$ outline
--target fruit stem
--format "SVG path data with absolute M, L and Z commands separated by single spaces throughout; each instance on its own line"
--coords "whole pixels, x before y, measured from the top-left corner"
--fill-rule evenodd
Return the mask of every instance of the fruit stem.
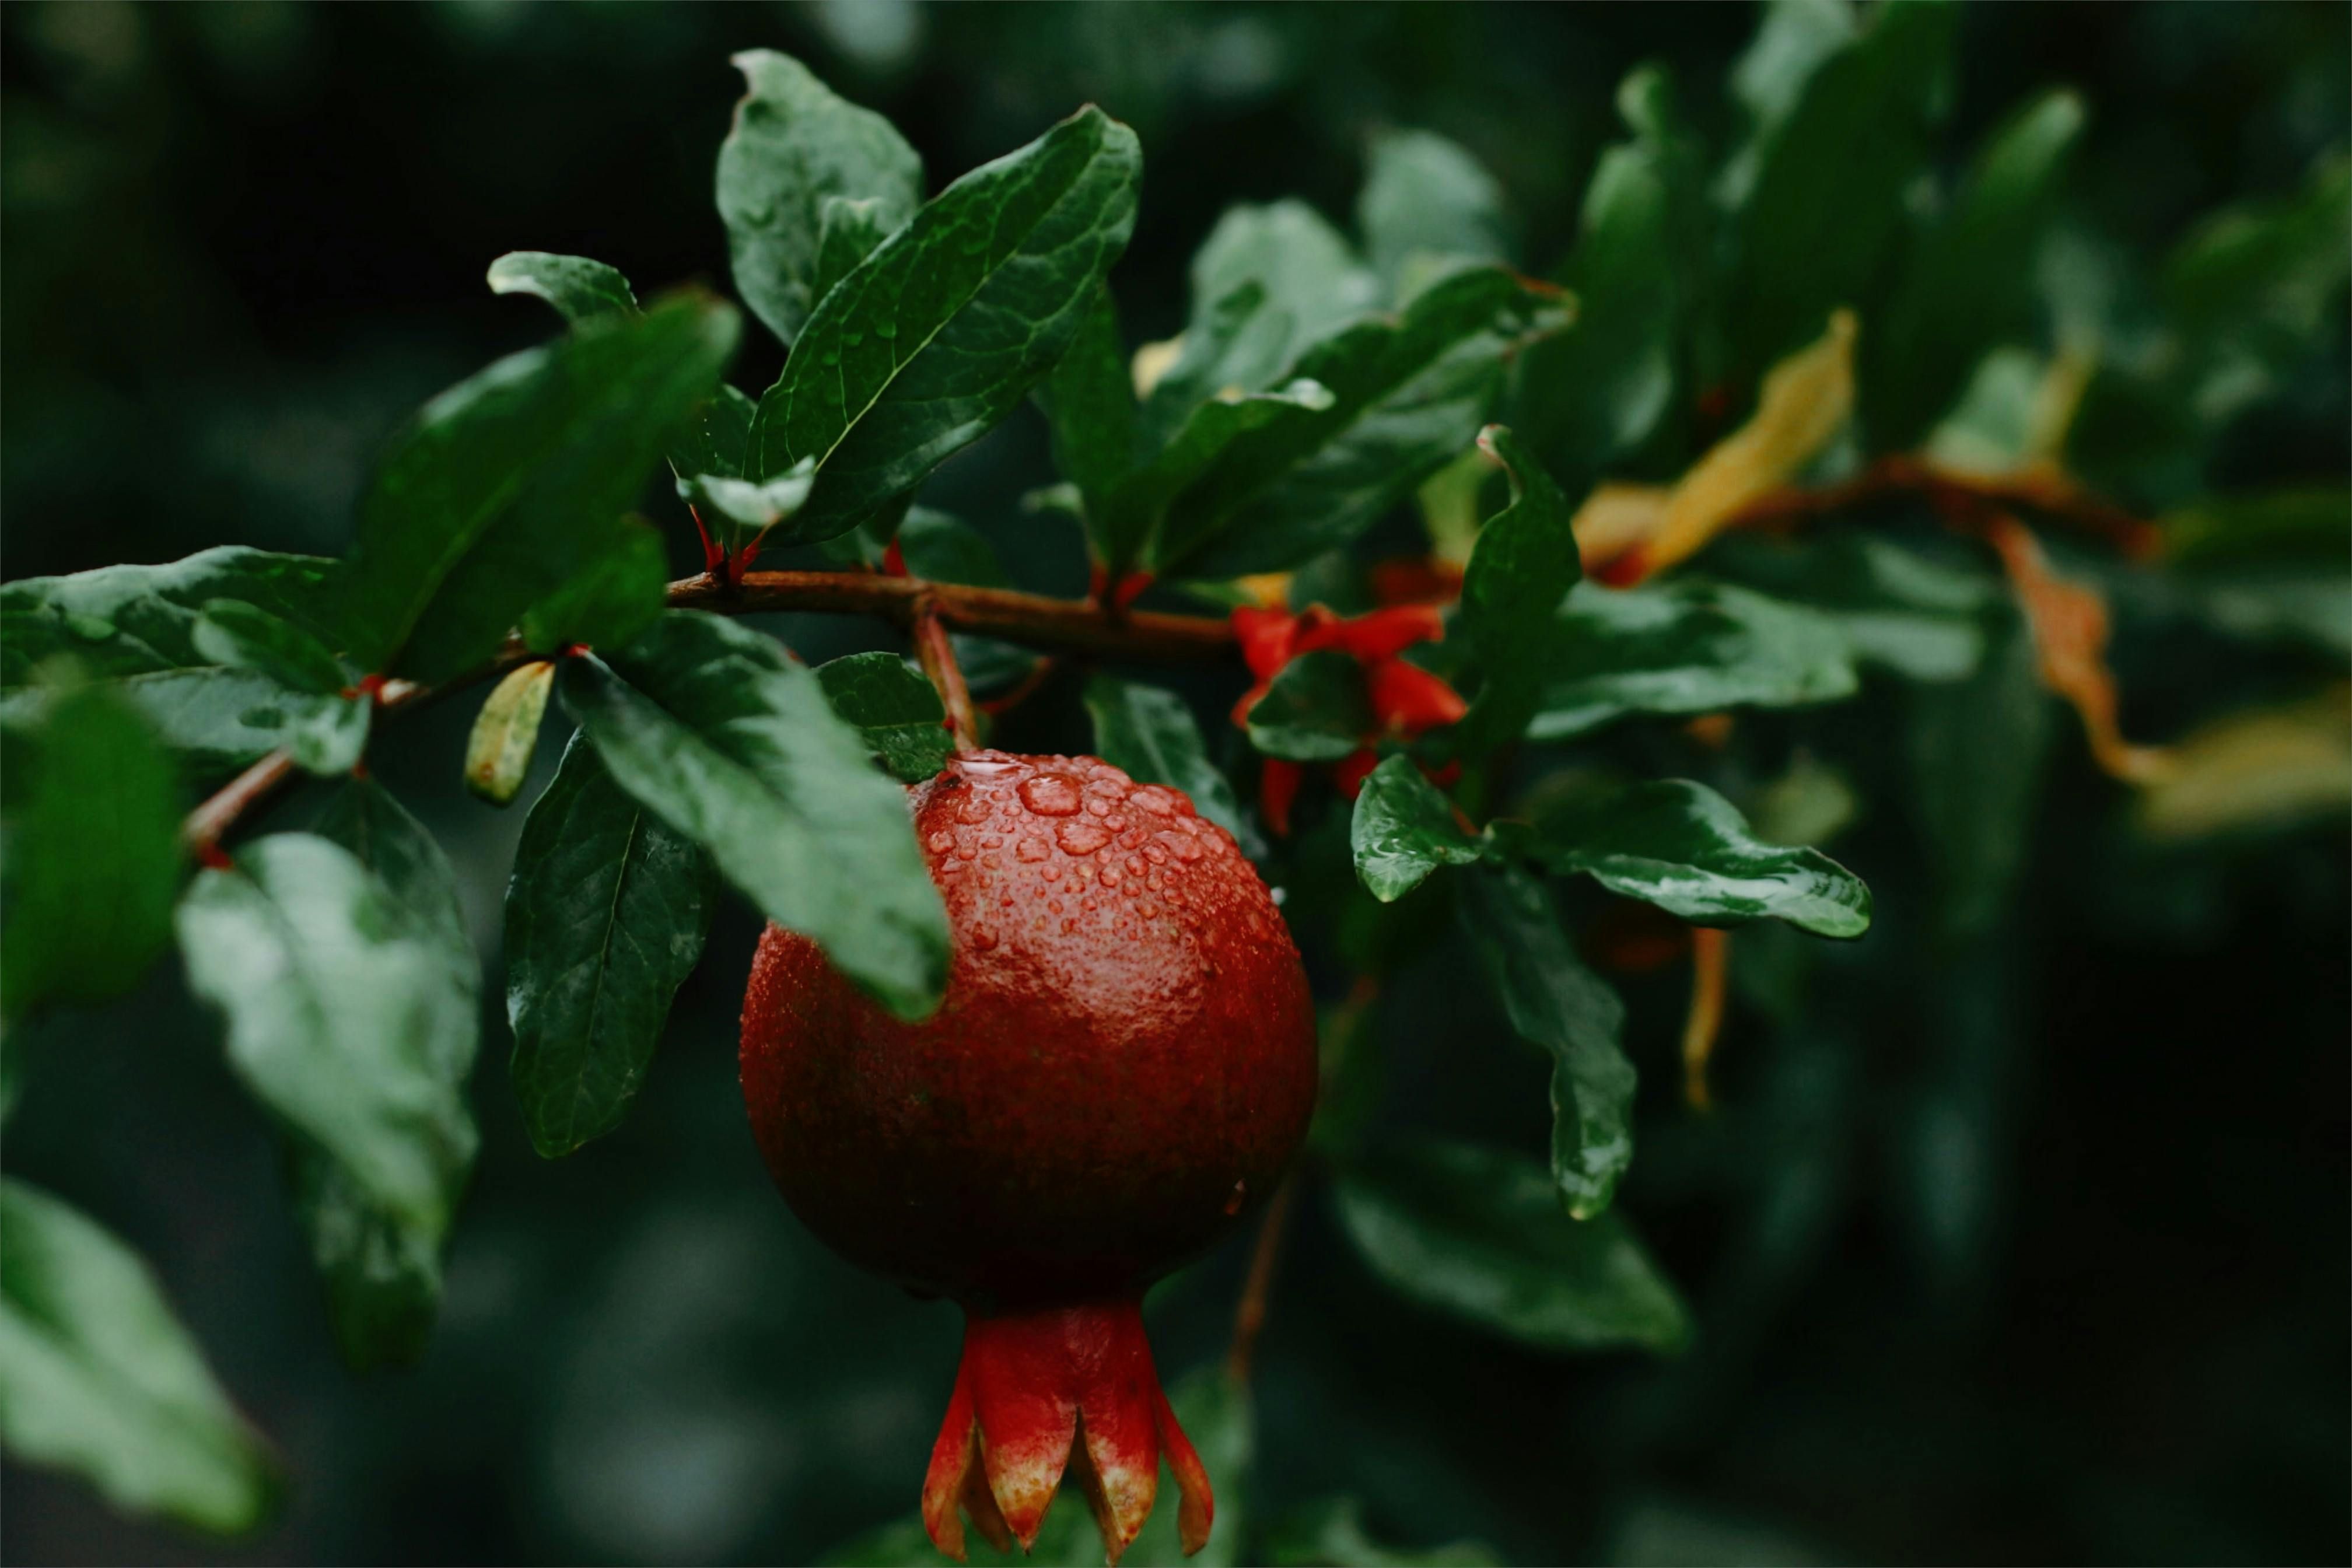
M 935 600 L 927 596 L 918 599 L 914 614 L 913 640 L 925 673 L 939 693 L 958 753 L 967 753 L 977 750 L 977 722 L 970 693 L 957 660 L 950 636 L 940 618 Z
M 1244 1287 L 1236 1309 L 1234 1332 L 1227 1360 L 1227 1374 L 1236 1383 L 1246 1384 L 1251 1374 L 1256 1343 L 1264 1326 L 1271 1287 L 1295 1199 L 1296 1178 L 1286 1179 L 1269 1202 L 1262 1220 Z

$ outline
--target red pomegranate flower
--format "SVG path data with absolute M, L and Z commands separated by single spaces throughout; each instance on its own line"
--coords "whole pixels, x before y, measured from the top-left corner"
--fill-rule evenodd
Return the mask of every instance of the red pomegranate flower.
M 780 1190 L 813 1231 L 849 1259 L 922 1292 L 953 1296 L 968 1313 L 962 1359 L 923 1490 L 924 1521 L 940 1549 L 962 1556 L 963 1517 L 998 1546 L 1031 1542 L 1066 1471 L 1087 1496 L 1114 1563 L 1150 1513 L 1164 1455 L 1181 1490 L 1180 1535 L 1188 1552 L 1205 1542 L 1213 1509 L 1209 1480 L 1161 1393 L 1139 1310 L 1144 1287 L 1223 1235 L 1277 1184 L 1311 1117 L 1317 1070 L 1313 1007 L 1297 952 L 1264 883 L 1224 830 L 1198 817 L 1182 793 L 1133 781 L 1100 760 L 979 752 L 911 791 L 917 832 L 947 908 L 955 947 L 942 1005 L 919 1024 L 890 1017 L 853 988 L 809 940 L 769 927 L 745 997 L 740 1069 L 751 1125 Z

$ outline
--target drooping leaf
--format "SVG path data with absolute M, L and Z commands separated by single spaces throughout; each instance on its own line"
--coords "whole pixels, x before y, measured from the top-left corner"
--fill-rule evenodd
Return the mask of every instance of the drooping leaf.
M 1419 294 L 1397 317 L 1367 319 L 1318 343 L 1294 362 L 1293 377 L 1316 382 L 1331 400 L 1307 417 L 1279 419 L 1223 445 L 1214 462 L 1171 500 L 1152 550 L 1151 563 L 1161 574 L 1211 578 L 1286 568 L 1351 540 L 1473 441 L 1497 393 L 1509 351 L 1564 324 L 1569 311 L 1556 292 L 1500 268 L 1481 266 L 1450 275 Z
M 731 57 L 749 87 L 719 155 L 716 202 L 729 234 L 731 269 L 738 291 L 755 314 L 790 347 L 823 296 L 815 286 L 823 257 L 827 199 L 844 197 L 877 204 L 862 223 L 887 234 L 906 224 L 922 201 L 923 172 L 919 157 L 884 116 L 840 99 L 796 59 L 776 51 L 754 48 Z
M 1424 131 L 1396 131 L 1375 135 L 1370 143 L 1366 178 L 1358 198 L 1357 219 L 1370 260 L 1394 299 L 1415 272 L 1447 260 L 1509 261 L 1513 253 L 1501 186 L 1467 150 L 1442 136 Z
M 832 712 L 815 673 L 794 665 L 772 639 L 713 616 L 673 611 L 610 663 L 590 655 L 567 660 L 559 675 L 559 692 L 618 784 L 669 826 L 709 850 L 721 872 L 776 922 L 817 941 L 839 968 L 902 1017 L 920 1017 L 935 1005 L 945 979 L 949 944 L 944 911 L 914 838 L 904 790 L 869 766 L 866 742 Z
M 575 734 L 552 781 L 526 820 L 506 899 L 507 1008 L 516 1042 L 511 1068 L 515 1092 L 534 1146 L 544 1158 L 560 1157 L 618 1126 L 642 1081 L 677 988 L 701 955 L 718 887 L 709 858 L 699 847 L 654 816 L 615 784 L 586 738 Z
M 1291 1512 L 1269 1531 L 1266 1560 L 1279 1568 L 1307 1568 L 1310 1565 L 1330 1565 L 1334 1568 L 1493 1568 L 1504 1560 L 1481 1542 L 1464 1541 L 1427 1549 L 1397 1548 L 1376 1540 L 1364 1521 L 1362 1502 L 1353 1497 L 1327 1499 Z
M 992 428 L 1053 368 L 1079 330 L 1103 276 L 1123 250 L 1133 224 L 1141 157 L 1132 131 L 1088 107 L 1021 150 L 966 174 L 919 211 L 819 302 L 779 381 L 761 400 L 751 435 L 751 477 L 773 478 L 806 458 L 816 461 L 816 486 L 788 532 L 794 541 L 819 541 L 846 531 L 913 489 L 940 463 Z
M 1631 713 L 1690 714 L 1738 706 L 1786 707 L 1825 701 L 1850 695 L 1857 687 L 1849 641 L 1837 625 L 1804 609 L 1732 585 L 1684 577 L 1638 589 L 1613 592 L 1587 583 L 1572 590 L 1562 607 L 1561 674 L 1546 683 L 1541 708 L 1527 730 L 1532 739 L 1555 740 L 1580 735 Z
M 1354 806 L 1350 833 L 1355 868 L 1363 886 L 1383 903 L 1391 902 L 1416 888 L 1442 865 L 1472 865 L 1487 852 L 1482 839 L 1457 822 L 1453 804 L 1423 773 L 1411 758 L 1398 754 L 1385 759 L 1366 777 Z
M 492 262 L 486 276 L 490 289 L 498 295 L 526 294 L 543 300 L 572 324 L 610 316 L 634 316 L 638 303 L 626 278 L 618 269 L 587 258 L 535 251 L 518 251 L 504 254 Z
M 236 1073 L 297 1135 L 345 1169 L 370 1209 L 438 1242 L 475 1152 L 476 1137 L 461 1090 L 478 1026 L 471 991 L 462 989 L 450 953 L 419 925 L 419 917 L 351 851 L 323 837 L 289 832 L 258 839 L 240 852 L 235 869 L 202 870 L 181 900 L 176 921 L 191 988 L 227 1016 L 227 1056 Z
M 1318 649 L 1291 659 L 1274 678 L 1267 690 L 1245 715 L 1251 742 L 1266 756 L 1298 762 L 1336 762 L 1360 748 L 1375 727 L 1362 668 L 1352 657 L 1333 649 Z
M 1131 563 L 1133 543 L 1107 536 L 1105 501 L 1112 487 L 1136 460 L 1137 407 L 1122 346 L 1116 304 L 1108 282 L 1099 288 L 1065 355 L 1038 389 L 1038 399 L 1047 416 L 1055 468 L 1083 497 L 1087 539 L 1096 562 L 1118 571 Z
M 524 645 L 535 653 L 552 654 L 576 643 L 598 647 L 622 645 L 634 638 L 657 617 L 665 605 L 668 569 L 667 553 L 659 531 L 638 519 L 614 519 L 598 544 L 581 550 L 575 568 L 551 594 L 521 613 L 520 630 Z
M 663 451 L 665 436 L 710 396 L 734 344 L 739 322 L 733 310 L 709 298 L 687 295 L 658 304 L 643 317 L 584 322 L 552 344 L 510 356 L 431 401 L 397 441 L 362 501 L 347 595 L 359 637 L 354 654 L 363 666 L 426 681 L 446 679 L 487 659 L 520 616 L 567 581 L 579 536 L 606 528 L 626 510 Z
M 184 873 L 179 781 L 146 723 L 116 689 L 96 685 L 26 693 L 40 700 L 38 722 L 12 734 L 5 777 L 6 922 L 0 946 L 0 995 L 11 1022 L 48 1003 L 97 1003 L 133 989 L 172 937 L 172 907 Z
M 1472 712 L 1465 719 L 1465 750 L 1516 741 L 1542 704 L 1546 672 L 1556 667 L 1571 634 L 1558 614 L 1564 598 L 1582 576 L 1570 500 L 1548 472 L 1521 449 L 1507 428 L 1491 425 L 1478 437 L 1479 448 L 1506 468 L 1512 501 L 1481 529 L 1465 574 L 1457 622 L 1475 651 L 1486 679 Z
M 1987 345 L 2031 327 L 2034 281 L 2029 267 L 2056 202 L 2070 155 L 2087 118 L 2081 100 L 2070 90 L 2053 89 L 2021 107 L 1995 130 L 1980 148 L 1950 209 L 1917 234 L 1899 281 L 1864 341 L 1864 406 L 1874 446 L 1893 449 L 1909 448 L 1951 403 Z
M 1571 1352 L 1628 1347 L 1671 1352 L 1688 1336 L 1688 1316 L 1677 1292 L 1621 1217 L 1611 1214 L 1579 1222 L 1563 1214 L 1539 1166 L 1504 1151 L 1429 1141 L 1399 1146 L 1344 1174 L 1336 1194 L 1341 1224 L 1360 1254 L 1385 1285 L 1409 1299 L 1539 1349 Z
M 1726 313 L 1740 363 L 1753 373 L 1814 336 L 1832 310 L 1861 302 L 1895 239 L 1904 210 L 1902 193 L 1927 163 L 1928 133 L 1948 106 L 1948 69 L 1958 12 L 1932 0 L 1897 0 L 1876 10 L 1862 34 L 1836 47 L 1801 79 L 1784 114 L 1759 125 L 1750 182 L 1731 195 L 1737 257 Z
M 1211 760 L 1192 711 L 1181 697 L 1167 689 L 1097 674 L 1088 679 L 1084 700 L 1092 722 L 1096 753 L 1142 783 L 1159 784 L 1182 791 L 1192 802 L 1198 814 L 1231 832 L 1247 855 L 1262 855 L 1265 846 L 1225 775 Z
M 1549 894 L 1538 879 L 1515 865 L 1475 868 L 1458 879 L 1457 914 L 1515 1032 L 1555 1059 L 1549 1091 L 1553 1114 L 1550 1160 L 1556 1201 L 1578 1219 L 1589 1219 L 1607 1209 L 1632 1156 L 1632 1110 L 1637 1074 L 1619 1046 L 1624 1007 L 1610 986 L 1584 965 L 1560 925 Z
M 243 1531 L 260 1522 L 276 1491 L 275 1466 L 259 1438 L 236 1411 L 144 1263 L 122 1242 L 68 1205 L 17 1181 L 0 1181 L 0 1436 L 11 1455 L 26 1463 L 69 1470 L 86 1479 L 114 1506 L 217 1533 Z
M 1688 780 L 1652 780 L 1620 785 L 1604 785 L 1550 801 L 1526 829 L 1510 833 L 1505 842 L 1560 875 L 1587 874 L 1613 892 L 1654 904 L 1689 921 L 1726 926 L 1762 918 L 1779 919 L 1820 935 L 1850 939 L 1868 929 L 1871 906 L 1869 891 L 1850 871 L 1813 849 L 1769 844 L 1755 837 L 1735 806 L 1712 791 Z
M 932 684 L 906 659 L 894 653 L 877 651 L 847 656 L 817 667 L 816 675 L 834 712 L 856 729 L 868 748 L 896 777 L 916 784 L 937 774 L 953 751 L 953 739 L 946 727 L 944 709 Z

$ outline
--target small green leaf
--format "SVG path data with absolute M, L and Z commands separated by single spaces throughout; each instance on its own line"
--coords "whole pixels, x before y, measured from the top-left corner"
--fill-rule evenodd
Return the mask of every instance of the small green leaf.
M 82 1475 L 114 1506 L 134 1513 L 159 1514 L 206 1532 L 236 1533 L 258 1524 L 276 1493 L 275 1468 L 261 1441 L 236 1412 L 144 1263 L 116 1237 L 68 1205 L 17 1181 L 0 1181 L 0 1436 L 14 1458 Z
M 580 533 L 609 527 L 635 498 L 663 448 L 664 437 L 711 395 L 738 333 L 736 313 L 714 299 L 688 295 L 659 304 L 642 317 L 586 322 L 551 344 L 504 359 L 430 402 L 395 444 L 362 503 L 359 533 L 348 575 L 352 618 L 362 629 L 353 655 L 367 668 L 429 682 L 452 677 L 488 658 L 520 616 L 567 581 Z
M 524 645 L 535 653 L 552 654 L 576 644 L 607 647 L 627 643 L 651 625 L 665 606 L 668 574 L 667 555 L 659 532 L 639 519 L 615 519 L 598 545 L 582 550 L 572 573 L 544 598 L 523 612 L 519 627 Z
M 507 1006 L 516 1042 L 511 1068 L 515 1092 L 534 1146 L 543 1157 L 557 1158 L 616 1128 L 643 1080 L 675 994 L 701 954 L 718 889 L 709 858 L 699 847 L 651 815 L 614 784 L 589 742 L 575 734 L 554 780 L 532 808 L 524 827 L 506 899 Z
M 1265 847 L 1224 773 L 1211 761 L 1192 712 L 1179 695 L 1161 687 L 1124 681 L 1098 673 L 1088 679 L 1083 699 L 1093 724 L 1095 752 L 1140 782 L 1158 784 L 1180 790 L 1191 799 L 1198 814 L 1232 833 L 1246 855 L 1260 856 Z
M 487 282 L 496 295 L 526 294 L 546 300 L 571 324 L 612 316 L 635 316 L 638 303 L 625 276 L 612 267 L 586 258 L 534 251 L 515 251 L 496 258 L 488 270 Z
M 966 174 L 925 206 L 817 303 L 778 383 L 761 398 L 751 432 L 750 477 L 772 479 L 803 459 L 815 460 L 816 486 L 788 532 L 794 542 L 822 541 L 846 531 L 917 487 L 935 467 L 995 426 L 1055 366 L 1079 330 L 1103 276 L 1123 250 L 1134 219 L 1140 156 L 1133 132 L 1089 106 L 1021 150 Z
M 141 715 L 108 686 L 89 686 L 35 695 L 41 699 L 39 724 L 10 734 L 5 801 L 6 924 L 0 948 L 0 994 L 11 1022 L 48 1003 L 91 1004 L 131 991 L 171 939 L 173 904 L 184 873 L 179 781 Z
M 1365 888 L 1382 902 L 1391 902 L 1415 888 L 1442 865 L 1472 865 L 1486 853 L 1482 840 L 1457 823 L 1452 801 L 1423 774 L 1412 759 L 1401 755 L 1385 758 L 1366 778 L 1355 805 L 1350 829 L 1355 868 Z
M 1465 1541 L 1423 1550 L 1391 1547 L 1374 1539 L 1364 1521 L 1362 1502 L 1352 1497 L 1330 1499 L 1296 1510 L 1268 1531 L 1267 1561 L 1280 1568 L 1306 1568 L 1309 1565 L 1330 1565 L 1334 1568 L 1492 1568 L 1503 1560 L 1483 1543 Z
M 552 661 L 533 661 L 511 671 L 497 685 L 479 710 L 470 732 L 465 764 L 465 780 L 468 790 L 494 805 L 510 805 L 528 776 L 555 671 Z
M 1555 1058 L 1549 1093 L 1554 1119 L 1549 1158 L 1558 1198 L 1577 1219 L 1589 1219 L 1607 1209 L 1633 1155 L 1632 1110 L 1637 1079 L 1620 1046 L 1624 1007 L 1610 986 L 1584 965 L 1558 920 L 1549 894 L 1540 881 L 1517 867 L 1479 868 L 1456 879 L 1461 892 L 1455 911 L 1516 1033 Z
M 1362 667 L 1346 653 L 1321 648 L 1301 655 L 1284 666 L 1245 717 L 1252 744 L 1265 755 L 1297 762 L 1330 762 L 1343 758 L 1363 746 L 1375 726 Z
M 767 531 L 793 516 L 806 501 L 814 479 L 814 459 L 804 458 L 778 477 L 764 483 L 709 473 L 678 479 L 677 493 L 694 508 L 722 549 L 731 554 L 761 540 Z
M 225 598 L 207 601 L 191 633 L 195 651 L 207 661 L 227 667 L 252 669 L 295 691 L 316 694 L 339 693 L 349 684 L 344 668 L 334 654 L 301 627 L 243 601 Z
M 914 837 L 904 789 L 871 768 L 866 741 L 832 713 L 815 673 L 793 664 L 775 641 L 717 616 L 674 610 L 610 664 L 590 655 L 566 660 L 559 675 L 559 691 L 616 782 L 664 823 L 709 850 L 721 872 L 777 923 L 817 941 L 838 967 L 901 1017 L 922 1017 L 936 1005 L 946 977 L 950 941 L 944 910 Z
M 1466 748 L 1486 748 L 1517 740 L 1542 703 L 1544 673 L 1560 662 L 1559 651 L 1572 635 L 1557 616 L 1563 598 L 1581 578 L 1579 547 L 1570 524 L 1574 508 L 1549 473 L 1524 452 L 1504 426 L 1489 426 L 1478 437 L 1479 447 L 1503 466 L 1509 479 L 1512 502 L 1482 528 L 1465 574 L 1458 621 L 1477 654 L 1486 679 L 1472 713 L 1465 719 Z
M 1066 354 L 1039 387 L 1037 396 L 1048 418 L 1055 468 L 1083 496 L 1088 540 L 1096 562 L 1120 572 L 1131 563 L 1132 544 L 1105 535 L 1106 499 L 1111 488 L 1136 461 L 1137 408 L 1121 341 L 1116 305 L 1108 282 L 1100 285 Z
M 1371 1270 L 1400 1295 L 1540 1349 L 1581 1352 L 1633 1346 L 1665 1352 L 1680 1349 L 1690 1330 L 1679 1295 L 1620 1215 L 1610 1215 L 1578 1222 L 1562 1214 L 1539 1166 L 1507 1152 L 1429 1141 L 1404 1145 L 1343 1175 L 1335 1194 L 1343 1227 Z
M 1699 925 L 1733 925 L 1761 918 L 1776 918 L 1825 937 L 1853 938 L 1868 930 L 1871 910 L 1869 890 L 1850 871 L 1813 849 L 1769 844 L 1754 837 L 1738 810 L 1716 793 L 1688 780 L 1655 780 L 1588 790 L 1548 805 L 1531 826 L 1509 834 L 1505 842 L 1561 875 L 1586 873 L 1612 892 L 1648 902 Z
M 834 712 L 856 728 L 868 748 L 900 781 L 916 784 L 937 774 L 953 751 L 953 739 L 946 728 L 944 710 L 935 689 L 923 675 L 898 654 L 878 651 L 843 657 L 817 668 L 816 674 Z
M 749 85 L 719 156 L 716 203 L 729 233 L 730 262 L 737 290 L 754 313 L 787 345 L 792 345 L 824 293 L 816 285 L 824 262 L 828 200 L 842 197 L 875 204 L 860 226 L 887 233 L 906 224 L 923 199 L 921 159 L 884 116 L 840 99 L 795 58 L 773 51 L 755 48 L 731 57 Z M 835 216 L 836 247 L 843 243 L 843 219 Z
M 1436 260 L 1508 261 L 1512 250 L 1500 185 L 1469 152 L 1445 138 L 1425 131 L 1399 131 L 1375 134 L 1370 145 L 1367 175 L 1358 198 L 1357 219 L 1371 263 L 1395 299 L 1409 272 Z
M 476 1138 L 461 1091 L 478 1024 L 470 994 L 460 991 L 450 955 L 417 927 L 416 918 L 352 852 L 324 837 L 283 833 L 257 840 L 240 854 L 236 869 L 200 871 L 179 904 L 177 926 L 192 990 L 226 1015 L 228 1059 L 240 1079 L 298 1134 L 347 1169 L 371 1208 L 436 1238 L 445 1231 L 473 1156 Z
M 1668 583 L 1620 592 L 1581 583 L 1562 604 L 1559 664 L 1570 672 L 1547 681 L 1540 709 L 1527 730 L 1530 739 L 1559 740 L 1583 734 L 1631 713 L 1692 714 L 1740 706 L 1790 707 L 1827 701 L 1851 695 L 1858 686 L 1850 641 L 1839 626 L 1812 612 L 1732 585 L 1681 576 Z

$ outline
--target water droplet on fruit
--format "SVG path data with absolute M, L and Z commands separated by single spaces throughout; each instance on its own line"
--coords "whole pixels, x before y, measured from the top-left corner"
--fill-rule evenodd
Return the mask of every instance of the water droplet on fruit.
M 1198 862 L 1202 857 L 1204 852 L 1197 838 L 1187 837 L 1176 839 L 1173 844 L 1173 853 L 1180 861 L 1187 863 Z
M 1140 857 L 1129 856 L 1124 863 L 1126 869 L 1130 875 L 1141 876 L 1145 869 L 1145 863 Z
M 1017 859 L 1026 863 L 1034 863 L 1045 860 L 1050 853 L 1050 847 L 1042 837 L 1032 836 L 1022 838 L 1015 848 Z
M 1109 799 L 1100 796 L 1095 796 L 1085 801 L 1086 810 L 1091 815 L 1098 818 L 1106 817 L 1110 815 L 1114 805 Z
M 1176 797 L 1163 786 L 1147 785 L 1134 792 L 1129 797 L 1129 804 L 1156 816 L 1167 816 L 1174 814 L 1176 807 Z
M 1127 830 L 1129 824 L 1128 818 L 1122 815 L 1113 814 L 1104 817 L 1104 826 L 1114 834 Z
M 1147 859 L 1152 864 L 1164 866 L 1169 858 L 1169 851 L 1157 842 L 1144 844 L 1142 852 Z
M 998 945 L 999 938 L 993 928 L 986 925 L 979 925 L 971 928 L 971 936 L 973 946 L 979 951 L 985 952 L 992 950 Z
M 1056 841 L 1065 852 L 1080 856 L 1090 855 L 1110 841 L 1110 835 L 1093 823 L 1078 820 L 1062 823 L 1056 830 Z
M 1063 874 L 1064 868 L 1057 863 L 1046 865 L 1042 873 L 1043 879 L 1049 883 L 1058 880 Z
M 981 847 L 984 849 L 997 849 L 1003 847 L 1003 839 L 1000 835 L 991 834 L 982 837 L 980 841 Z
M 986 821 L 993 809 L 993 804 L 985 795 L 974 794 L 961 805 L 956 814 L 959 820 L 968 825 L 977 826 Z
M 959 771 L 966 777 L 974 780 L 992 780 L 1020 770 L 1020 763 L 1012 761 L 976 756 L 961 759 L 957 764 Z
M 954 847 L 954 837 L 950 832 L 943 829 L 935 831 L 929 836 L 927 842 L 929 848 L 935 854 L 945 854 Z
M 955 855 L 961 860 L 969 862 L 976 858 L 979 852 L 976 845 L 967 843 L 956 847 Z
M 1062 773 L 1041 773 L 1024 781 L 1019 787 L 1020 797 L 1032 812 L 1042 816 L 1066 816 L 1074 815 L 1079 810 L 1080 799 L 1076 782 Z
M 1147 920 L 1156 918 L 1160 911 L 1158 904 L 1148 898 L 1138 905 L 1138 914 Z
M 1100 873 L 1099 879 L 1104 888 L 1116 889 L 1119 884 L 1119 872 L 1116 868 L 1107 867 Z

